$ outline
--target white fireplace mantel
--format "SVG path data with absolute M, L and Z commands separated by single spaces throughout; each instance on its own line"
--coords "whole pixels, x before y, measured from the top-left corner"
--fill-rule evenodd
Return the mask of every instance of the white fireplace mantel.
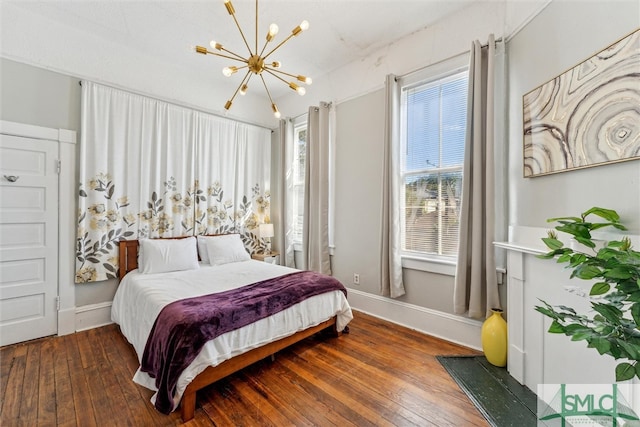
M 551 320 L 536 311 L 535 307 L 543 300 L 552 305 L 564 304 L 584 313 L 592 311 L 588 297 L 580 296 L 581 291 L 588 295 L 592 282 L 570 278 L 570 272 L 554 260 L 542 259 L 535 256 L 549 251 L 541 240 L 547 233 L 547 228 L 510 226 L 508 242 L 494 242 L 495 246 L 507 250 L 507 312 L 508 334 L 508 371 L 519 382 L 536 391 L 538 384 L 609 384 L 615 382 L 615 360 L 607 356 L 601 356 L 593 349 L 588 349 L 585 341 L 572 342 L 566 335 L 547 333 Z M 606 240 L 618 239 L 624 234 L 612 233 L 594 233 L 594 237 Z M 629 236 L 635 247 L 639 247 L 640 236 Z M 558 237 L 567 244 L 566 235 Z

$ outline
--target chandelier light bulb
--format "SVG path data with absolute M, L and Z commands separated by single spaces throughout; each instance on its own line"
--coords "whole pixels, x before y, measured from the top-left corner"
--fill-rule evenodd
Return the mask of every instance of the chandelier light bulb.
M 306 93 L 306 89 L 303 87 L 299 86 L 298 88 L 297 86 L 296 92 L 301 96 L 305 95 Z
M 267 37 L 267 41 L 271 41 L 278 33 L 279 29 L 278 25 L 274 23 L 272 23 L 269 27 L 269 31 Z
M 309 77 L 303 76 L 298 74 L 297 79 L 298 80 L 305 83 L 305 84 L 310 85 L 312 84 L 312 79 Z
M 224 3 L 225 7 L 230 15 L 234 15 L 235 14 L 235 10 L 230 0 L 224 0 Z
M 280 68 L 281 66 L 281 62 L 279 61 L 273 61 L 275 62 L 271 62 L 273 63 L 271 64 L 273 68 Z
M 231 67 L 227 67 L 223 68 L 222 72 L 224 76 L 229 77 L 233 74 L 237 72 L 237 67 L 233 66 Z
M 274 117 L 278 119 L 281 117 L 281 114 L 278 109 L 276 105 L 272 103 L 272 109 L 274 113 Z
M 248 89 L 248 85 L 246 84 L 244 84 L 241 88 L 239 92 L 240 95 L 244 96 L 246 94 Z
M 219 43 L 218 44 L 215 40 L 211 40 L 210 42 L 210 46 L 215 49 L 220 50 L 222 50 L 223 46 Z
M 303 20 L 300 25 L 299 25 L 292 30 L 292 34 L 295 36 L 297 36 L 300 32 L 305 31 L 309 28 L 309 23 L 307 20 Z

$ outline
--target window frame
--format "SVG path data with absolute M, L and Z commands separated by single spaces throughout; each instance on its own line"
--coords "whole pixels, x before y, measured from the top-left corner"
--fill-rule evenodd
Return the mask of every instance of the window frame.
M 469 70 L 469 52 L 460 55 L 427 67 L 416 72 L 398 78 L 398 83 L 400 98 L 398 117 L 400 121 L 400 142 L 402 149 L 406 149 L 406 109 L 404 103 L 405 93 L 408 89 L 444 79 Z M 403 268 L 431 272 L 454 276 L 457 263 L 456 256 L 432 254 L 414 251 L 404 250 L 405 228 L 405 220 L 401 218 L 401 238 L 402 242 L 400 253 Z M 405 177 L 410 176 L 438 172 L 462 171 L 463 165 L 451 167 L 434 168 L 406 171 L 405 162 L 405 156 L 400 156 L 398 164 L 398 207 L 404 206 L 405 188 Z
M 293 217 L 296 224 L 298 223 L 298 218 L 305 216 L 303 211 L 302 213 L 297 212 L 298 201 L 297 190 L 301 185 L 304 193 L 305 180 L 299 180 L 300 168 L 298 144 L 299 139 L 298 137 L 300 130 L 308 131 L 308 124 L 307 115 L 305 114 L 293 122 L 293 157 L 292 161 L 293 187 L 292 192 L 294 199 L 292 206 L 294 213 Z M 292 241 L 296 250 L 301 250 L 302 246 L 302 229 L 298 230 L 296 229 L 301 227 L 294 226 L 294 233 Z M 307 138 L 305 138 L 305 153 L 306 151 Z M 303 168 L 302 172 L 303 176 L 305 172 Z

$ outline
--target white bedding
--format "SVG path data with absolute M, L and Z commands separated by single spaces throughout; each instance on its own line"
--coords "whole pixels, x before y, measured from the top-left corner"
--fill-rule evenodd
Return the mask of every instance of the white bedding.
M 157 316 L 164 306 L 176 300 L 224 291 L 296 271 L 290 268 L 252 260 L 213 266 L 202 264 L 200 269 L 157 274 L 142 274 L 135 270 L 127 274 L 120 283 L 112 304 L 112 320 L 119 325 L 123 334 L 133 346 L 140 362 L 150 332 Z M 175 408 L 188 384 L 208 366 L 215 366 L 237 355 L 318 324 L 336 315 L 338 330 L 342 330 L 352 318 L 351 309 L 343 292 L 336 291 L 315 296 L 274 315 L 237 330 L 226 333 L 208 342 L 200 353 L 179 378 L 174 403 Z M 135 382 L 157 392 L 153 379 L 138 369 L 134 377 Z

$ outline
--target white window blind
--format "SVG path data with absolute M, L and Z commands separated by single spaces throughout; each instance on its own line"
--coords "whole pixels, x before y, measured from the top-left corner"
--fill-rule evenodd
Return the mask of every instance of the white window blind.
M 420 255 L 424 254 L 447 257 L 455 257 L 457 252 L 466 124 L 468 70 L 459 71 L 402 87 L 401 110 L 401 129 L 402 151 L 400 168 L 402 188 L 400 192 L 402 247 L 405 253 Z

